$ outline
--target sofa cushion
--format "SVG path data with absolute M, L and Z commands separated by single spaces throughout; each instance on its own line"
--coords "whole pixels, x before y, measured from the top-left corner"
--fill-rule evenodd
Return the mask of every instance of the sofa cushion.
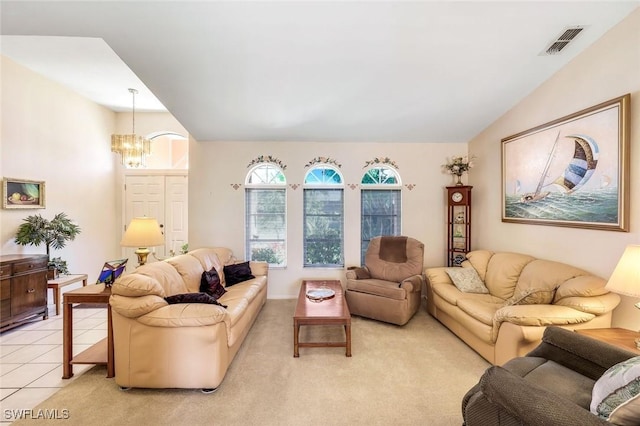
M 192 256 L 184 254 L 167 259 L 166 262 L 175 268 L 182 278 L 187 288 L 188 292 L 197 292 L 199 288 L 201 280 L 201 276 L 204 269 L 199 261 Z
M 221 283 L 224 287 L 225 283 L 224 270 L 223 271 L 224 263 L 220 259 L 217 254 L 215 250 L 211 248 L 201 248 L 189 252 L 188 254 L 196 258 L 200 262 L 202 266 L 205 271 L 211 270 L 211 268 L 215 268 L 218 273 Z
M 446 268 L 446 272 L 450 277 L 455 286 L 461 291 L 467 293 L 481 293 L 485 294 L 490 292 L 489 291 L 481 280 L 474 268 L 467 268 L 454 267 L 450 268 Z
M 213 304 L 221 306 L 226 308 L 226 306 L 218 302 L 216 298 L 206 293 L 196 292 L 198 293 L 186 293 L 169 296 L 164 299 L 169 304 L 192 303 L 196 303 Z
M 478 273 L 482 281 L 484 282 L 489 261 L 494 253 L 488 250 L 475 250 L 466 254 L 467 260 L 470 264 Z M 463 264 L 464 267 L 464 261 Z
M 187 287 L 180 274 L 170 263 L 163 261 L 157 262 L 148 263 L 139 267 L 135 271 L 135 273 L 147 276 L 156 279 L 163 289 L 165 293 L 165 296 L 189 292 Z
M 381 241 L 382 237 L 376 237 L 371 239 L 365 255 L 365 264 L 369 271 L 372 278 L 399 283 L 408 277 L 415 275 L 421 275 L 423 271 L 424 247 L 423 243 L 413 238 L 407 238 L 406 243 L 406 253 L 407 261 L 404 263 L 400 263 L 385 261 L 380 258 Z
M 602 418 L 618 425 L 640 425 L 640 356 L 626 360 L 613 366 L 606 371 L 596 382 L 593 389 L 590 411 Z
M 534 304 L 550 304 L 553 299 L 555 293 L 555 289 L 547 289 L 529 288 L 518 292 L 504 302 L 504 306 Z
M 351 291 L 369 294 L 386 298 L 400 300 L 405 300 L 407 297 L 407 293 L 404 288 L 400 287 L 398 283 L 389 281 L 370 278 L 372 279 L 352 280 L 347 281 L 347 289 Z
M 209 271 L 205 271 L 202 273 L 200 286 L 199 289 L 200 292 L 206 293 L 218 299 L 226 292 L 225 287 L 221 283 L 217 270 L 213 266 Z
M 252 273 L 249 265 L 249 261 L 224 266 L 225 282 L 225 286 L 228 287 L 241 282 L 251 279 L 256 277 Z
M 462 297 L 457 301 L 457 305 L 461 310 L 477 320 L 487 325 L 493 326 L 493 319 L 497 310 L 501 308 L 501 303 L 495 303 L 495 299 L 489 295 L 482 297 L 484 295 L 474 295 L 467 297 Z
M 534 260 L 532 256 L 516 253 L 496 253 L 490 257 L 484 282 L 490 293 L 495 296 L 505 300 L 513 296 L 516 285 L 522 271 L 527 264 Z

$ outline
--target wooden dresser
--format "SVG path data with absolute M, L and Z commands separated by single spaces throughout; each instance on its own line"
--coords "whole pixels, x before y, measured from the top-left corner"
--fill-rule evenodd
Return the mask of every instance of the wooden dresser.
M 1 255 L 0 260 L 0 332 L 41 316 L 45 319 L 48 317 L 47 304 L 47 267 L 48 259 L 46 255 Z

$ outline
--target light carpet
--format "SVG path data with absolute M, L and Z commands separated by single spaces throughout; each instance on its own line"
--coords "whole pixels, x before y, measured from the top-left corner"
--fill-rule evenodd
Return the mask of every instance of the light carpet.
M 118 425 L 261 425 L 462 425 L 461 406 L 462 396 L 476 383 L 489 364 L 427 313 L 423 307 L 406 326 L 401 327 L 354 316 L 352 320 L 352 358 L 346 357 L 344 348 L 300 348 L 300 358 L 293 358 L 292 316 L 295 308 L 295 300 L 268 300 L 247 337 L 216 393 L 206 395 L 197 390 L 165 389 L 142 389 L 120 390 L 113 379 L 105 379 L 106 367 L 96 366 L 38 406 L 33 410 L 68 410 L 68 420 L 21 420 L 13 424 Z M 344 338 L 343 328 L 338 326 L 302 326 L 300 340 L 332 339 L 337 341 Z

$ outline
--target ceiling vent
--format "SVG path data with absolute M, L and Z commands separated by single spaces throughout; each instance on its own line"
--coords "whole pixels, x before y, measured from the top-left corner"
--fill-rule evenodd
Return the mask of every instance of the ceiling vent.
M 554 55 L 558 54 L 572 41 L 586 28 L 583 26 L 571 26 L 573 27 L 568 27 L 552 42 L 548 46 L 542 54 L 545 55 Z

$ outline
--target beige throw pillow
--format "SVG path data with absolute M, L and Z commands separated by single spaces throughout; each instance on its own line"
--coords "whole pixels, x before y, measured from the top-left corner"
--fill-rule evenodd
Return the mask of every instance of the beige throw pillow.
M 453 267 L 451 268 L 446 268 L 445 271 L 449 276 L 454 284 L 460 291 L 468 293 L 478 293 L 487 294 L 489 291 L 480 278 L 475 269 L 471 268 Z

